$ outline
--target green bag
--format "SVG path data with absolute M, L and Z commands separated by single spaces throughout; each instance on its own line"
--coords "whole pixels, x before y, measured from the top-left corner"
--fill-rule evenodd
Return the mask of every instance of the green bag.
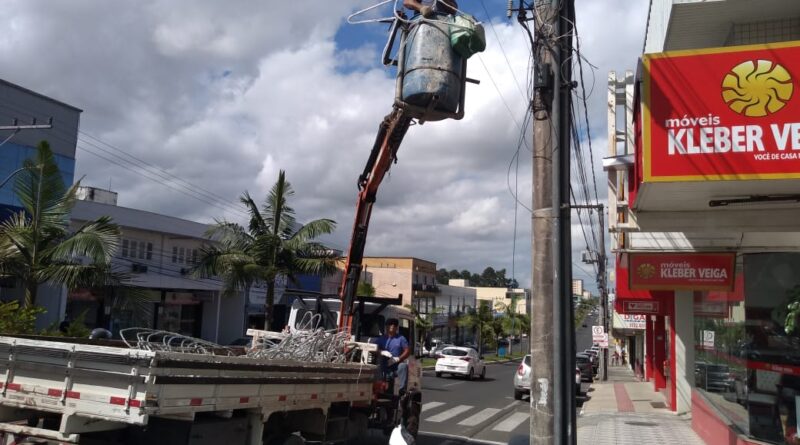
M 476 53 L 484 51 L 486 47 L 485 31 L 482 25 L 471 16 L 466 14 L 454 15 L 450 27 L 450 35 L 451 45 L 454 51 L 465 59 L 467 59 Z

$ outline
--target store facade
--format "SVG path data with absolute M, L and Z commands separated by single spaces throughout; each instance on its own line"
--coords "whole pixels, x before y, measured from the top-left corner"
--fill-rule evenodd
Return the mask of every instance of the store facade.
M 652 0 L 644 54 L 635 75 L 609 79 L 612 114 L 625 113 L 625 129 L 609 117 L 609 155 L 604 164 L 609 174 L 609 206 L 614 212 L 610 222 L 616 260 L 616 313 L 644 317 L 644 374 L 674 412 L 691 413 L 694 430 L 709 444 L 800 443 L 797 431 L 800 418 L 800 164 L 800 19 L 800 3 L 785 1 L 672 2 Z

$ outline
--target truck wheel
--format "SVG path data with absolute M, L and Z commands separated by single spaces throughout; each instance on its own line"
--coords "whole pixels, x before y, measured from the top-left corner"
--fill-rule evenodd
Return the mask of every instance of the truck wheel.
M 514 399 L 517 400 L 521 400 L 523 396 L 523 395 L 522 391 L 516 390 L 514 390 Z
M 302 437 L 292 434 L 281 436 L 282 437 L 277 437 L 266 443 L 265 445 L 305 445 L 306 443 Z
M 442 376 L 442 372 L 436 372 L 435 374 L 437 378 L 441 378 Z

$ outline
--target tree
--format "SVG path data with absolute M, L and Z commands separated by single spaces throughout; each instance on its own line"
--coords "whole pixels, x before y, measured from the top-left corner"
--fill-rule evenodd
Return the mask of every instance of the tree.
M 111 260 L 119 245 L 120 231 L 108 216 L 104 216 L 84 224 L 70 234 L 69 215 L 76 201 L 76 195 L 80 180 L 67 189 L 48 143 L 43 140 L 38 146 L 34 158 L 25 161 L 14 182 L 14 193 L 24 209 L 0 223 L 0 277 L 9 277 L 19 282 L 25 289 L 24 307 L 30 307 L 36 304 L 38 287 L 45 283 L 65 286 L 71 289 L 79 287 L 99 287 L 119 284 L 119 276 L 112 273 Z
M 496 286 L 497 273 L 493 267 L 489 266 L 486 267 L 481 275 L 481 281 L 484 286 L 488 286 L 492 287 Z
M 522 326 L 522 320 L 520 319 L 520 315 L 517 311 L 518 303 L 522 296 L 523 295 L 511 294 L 510 302 L 508 303 L 498 301 L 495 305 L 495 308 L 503 313 L 503 317 L 501 318 L 503 327 L 505 332 L 513 336 L 517 336 Z M 511 353 L 512 345 L 512 341 L 509 344 L 509 353 Z
M 469 271 L 465 269 L 460 272 L 459 277 L 460 279 L 469 280 L 471 279 L 472 275 L 473 274 Z
M 582 325 L 589 313 L 598 307 L 599 303 L 598 299 L 593 298 L 589 299 L 583 299 L 581 298 L 578 302 L 575 308 L 574 313 L 574 326 L 576 329 Z
M 449 282 L 450 277 L 449 272 L 444 268 L 442 268 L 437 271 L 436 276 L 436 281 L 440 284 L 447 285 Z
M 493 313 L 489 302 L 485 300 L 479 300 L 478 308 L 470 308 L 468 312 L 459 321 L 459 325 L 463 327 L 471 329 L 473 332 L 477 332 L 479 336 L 478 343 L 478 353 L 482 354 L 484 339 L 492 339 L 492 323 L 494 319 Z
M 276 280 L 280 276 L 285 276 L 295 284 L 297 274 L 315 274 L 328 275 L 335 272 L 337 258 L 331 250 L 314 240 L 321 235 L 333 233 L 336 223 L 329 219 L 317 219 L 303 225 L 296 222 L 294 210 L 288 205 L 288 201 L 295 193 L 285 177 L 285 172 L 280 170 L 277 182 L 272 187 L 260 209 L 247 191 L 240 198 L 240 202 L 246 207 L 249 214 L 249 224 L 247 228 L 224 220 L 219 221 L 205 234 L 217 244 L 202 248 L 199 263 L 195 268 L 195 274 L 202 277 L 221 276 L 224 282 L 223 295 L 232 295 L 242 291 L 247 295 L 254 285 L 266 285 L 265 329 L 269 330 L 273 323 L 273 313 Z
M 427 335 L 434 327 L 433 316 L 441 312 L 441 308 L 434 308 L 429 314 L 422 314 L 417 307 L 411 304 L 407 304 L 405 307 L 410 310 L 415 319 L 416 333 L 416 337 L 417 341 L 425 342 Z
M 370 283 L 365 281 L 359 281 L 357 289 L 357 296 L 371 297 L 375 296 L 375 290 L 374 286 Z
M 450 279 L 460 279 L 461 277 L 461 275 L 459 271 L 455 269 L 453 269 L 448 272 L 449 278 Z

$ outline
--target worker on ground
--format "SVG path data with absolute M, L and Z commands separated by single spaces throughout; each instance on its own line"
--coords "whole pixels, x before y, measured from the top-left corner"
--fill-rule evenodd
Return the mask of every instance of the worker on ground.
M 397 318 L 391 318 L 386 321 L 386 330 L 385 334 L 377 339 L 376 343 L 382 351 L 381 354 L 387 357 L 386 371 L 397 376 L 399 383 L 399 394 L 403 394 L 406 389 L 408 378 L 408 366 L 406 360 L 409 356 L 411 352 L 407 339 L 398 332 L 399 322 Z
M 403 5 L 407 8 L 415 11 L 427 18 L 431 18 L 437 12 L 448 14 L 455 14 L 457 9 L 457 2 L 454 0 L 404 0 Z

